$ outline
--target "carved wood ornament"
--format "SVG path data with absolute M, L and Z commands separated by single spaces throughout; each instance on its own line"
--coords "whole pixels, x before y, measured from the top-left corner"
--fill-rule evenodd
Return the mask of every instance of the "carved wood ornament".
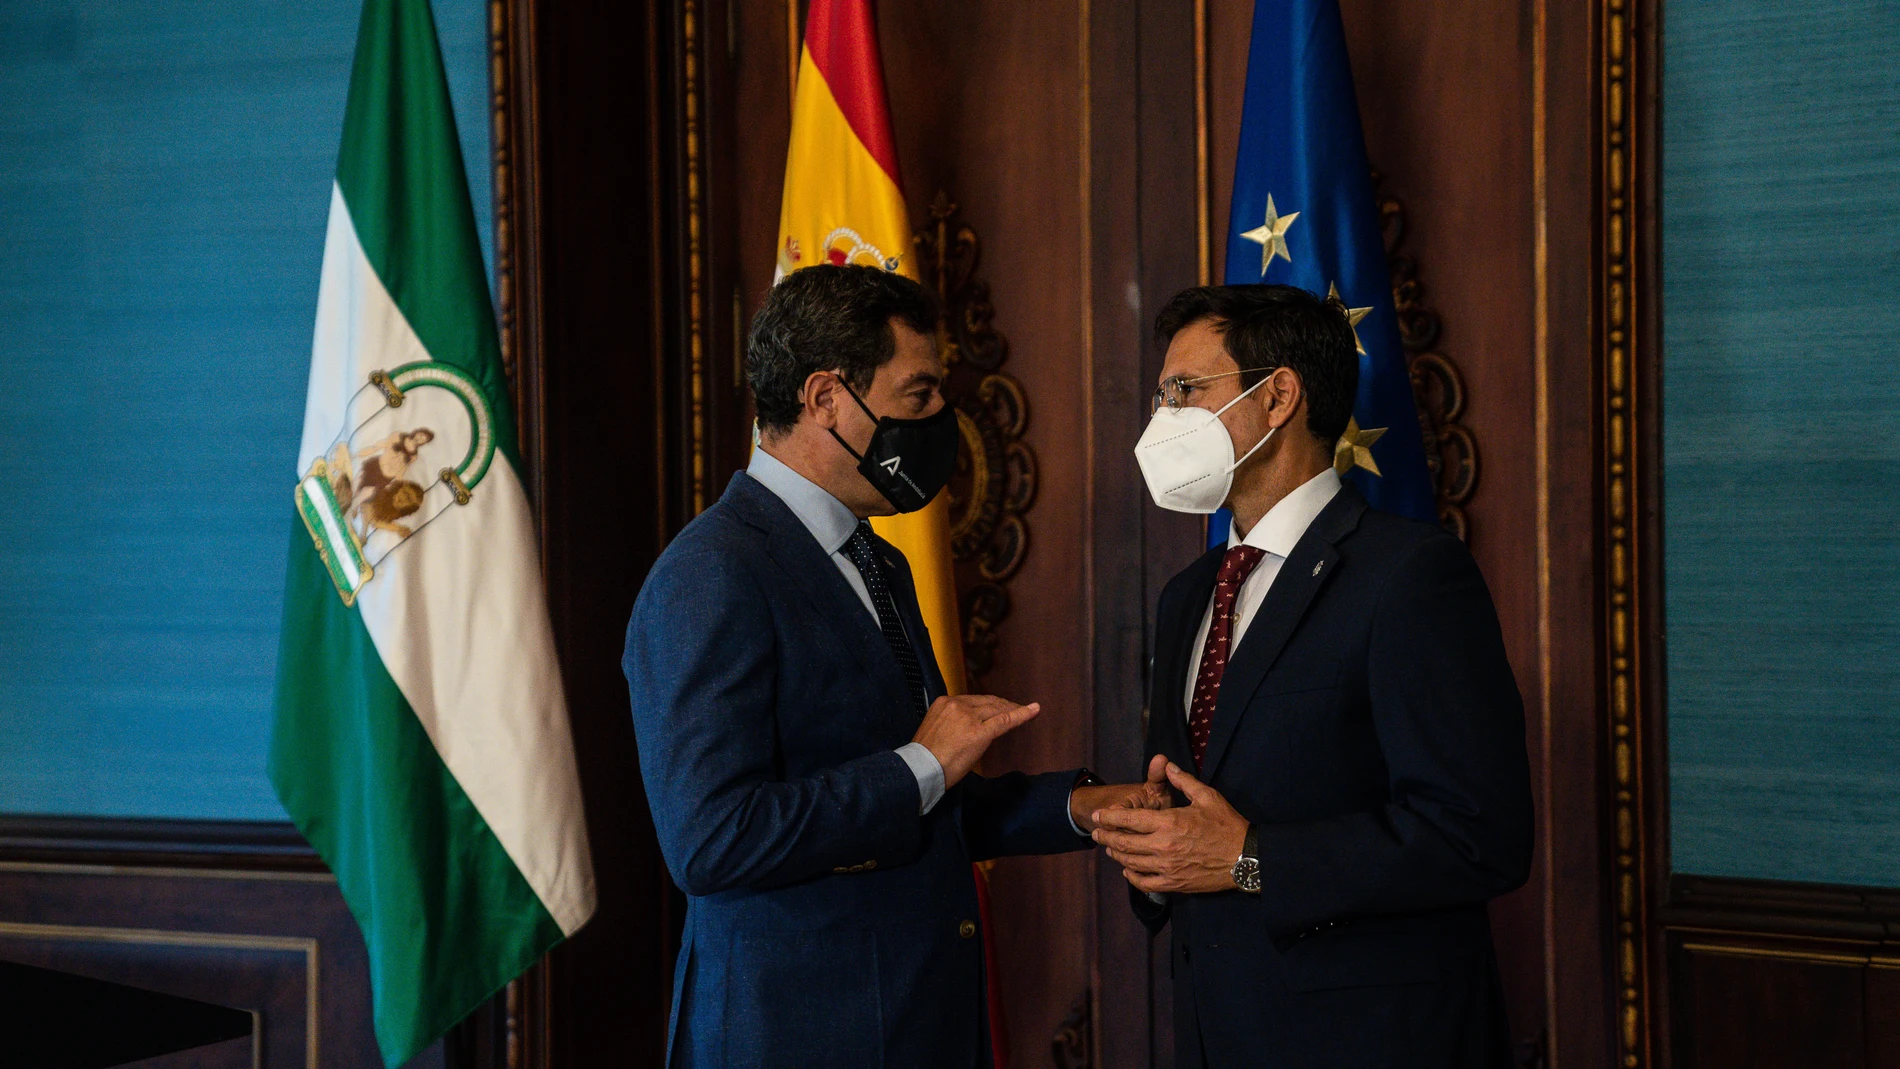
M 926 285 L 933 285 L 942 303 L 936 342 L 948 371 L 944 394 L 957 411 L 963 444 L 949 489 L 952 554 L 957 561 L 973 564 L 978 581 L 961 591 L 960 604 L 967 671 L 973 682 L 993 666 L 999 626 L 1010 610 L 1007 583 L 1021 565 L 1028 549 L 1027 511 L 1033 503 L 1038 480 L 1035 453 L 1023 439 L 1029 412 L 1021 384 L 1000 369 L 1010 353 L 1007 338 L 993 328 L 989 284 L 975 275 L 980 261 L 980 241 L 974 228 L 960 218 L 959 207 L 940 190 L 930 207 L 931 224 L 914 237 L 919 268 Z
M 1424 305 L 1416 260 L 1401 250 L 1406 233 L 1404 204 L 1394 197 L 1378 195 L 1378 210 L 1389 267 L 1396 315 L 1408 365 L 1428 467 L 1434 483 L 1438 518 L 1443 527 L 1463 540 L 1469 541 L 1469 521 L 1464 509 L 1476 487 L 1478 476 L 1478 451 L 1474 434 L 1460 422 L 1467 396 L 1464 381 L 1455 363 L 1436 349 L 1442 326 L 1439 316 Z M 1376 171 L 1373 176 L 1375 192 L 1382 178 Z

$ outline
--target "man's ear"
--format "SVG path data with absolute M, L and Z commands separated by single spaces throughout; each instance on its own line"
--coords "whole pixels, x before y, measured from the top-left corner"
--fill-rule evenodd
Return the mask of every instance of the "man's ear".
M 1286 367 L 1280 367 L 1273 370 L 1259 388 L 1258 393 L 1261 397 L 1268 425 L 1273 428 L 1282 428 L 1294 419 L 1304 398 L 1303 386 L 1297 373 Z
M 838 425 L 837 407 L 842 393 L 837 376 L 832 372 L 818 371 L 808 376 L 801 391 L 801 395 L 805 412 L 820 429 L 835 430 Z

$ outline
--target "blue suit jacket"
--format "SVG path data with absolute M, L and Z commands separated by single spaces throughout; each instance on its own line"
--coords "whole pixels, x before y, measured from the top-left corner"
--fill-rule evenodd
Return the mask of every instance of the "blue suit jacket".
M 1054 853 L 1089 846 L 1068 824 L 1067 798 L 1077 773 L 967 777 L 922 817 L 917 779 L 893 749 L 911 740 L 919 724 L 901 670 L 871 615 L 806 528 L 776 495 L 742 472 L 719 501 L 681 531 L 652 569 L 633 610 L 623 664 L 630 687 L 641 769 L 665 862 L 688 901 L 669 1041 L 669 1066 L 971 1067 L 989 1064 L 982 953 L 971 861 L 1007 854 Z M 898 606 L 917 649 L 932 697 L 944 692 L 902 553 L 879 541 Z
M 1524 884 L 1533 854 L 1533 813 L 1522 706 L 1486 584 L 1463 543 L 1438 528 L 1369 508 L 1349 485 L 1319 514 L 1287 558 L 1224 671 L 1201 776 L 1258 829 L 1262 893 L 1173 894 L 1165 907 L 1131 893 L 1134 911 L 1155 930 L 1171 921 L 1177 1069 L 1211 1069 L 1268 1064 L 1287 1069 L 1374 1065 L 1396 1069 L 1511 1069 L 1512 1055 L 1485 902 Z M 1184 698 L 1195 638 L 1211 599 L 1224 551 L 1214 549 L 1176 576 L 1162 591 L 1157 616 L 1148 748 L 1193 768 Z

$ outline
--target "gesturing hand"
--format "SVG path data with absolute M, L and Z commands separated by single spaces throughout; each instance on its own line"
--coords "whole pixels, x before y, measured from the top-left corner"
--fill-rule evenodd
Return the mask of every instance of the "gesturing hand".
M 1124 867 L 1124 875 L 1133 886 L 1144 892 L 1206 893 L 1234 889 L 1231 869 L 1243 849 L 1248 822 L 1217 792 L 1171 762 L 1164 767 L 1167 780 L 1187 797 L 1189 805 L 1160 811 L 1112 807 L 1093 814 L 1099 825 L 1091 837 L 1108 848 L 1106 853 Z
M 968 774 L 992 742 L 1035 717 L 1041 711 L 1038 702 L 1023 706 L 992 695 L 957 695 L 938 698 L 931 706 L 913 740 L 930 750 L 944 770 L 946 790 Z
M 1070 796 L 1070 815 L 1076 826 L 1086 832 L 1092 832 L 1098 825 L 1096 815 L 1099 810 L 1114 808 L 1160 810 L 1172 807 L 1172 797 L 1167 786 L 1165 757 L 1158 755 L 1150 763 L 1147 779 L 1142 783 L 1088 786 L 1075 789 Z

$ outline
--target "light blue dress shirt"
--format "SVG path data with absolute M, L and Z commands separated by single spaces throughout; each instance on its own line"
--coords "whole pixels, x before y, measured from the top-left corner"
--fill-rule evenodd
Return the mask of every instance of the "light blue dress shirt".
M 844 550 L 859 521 L 855 514 L 834 496 L 770 454 L 761 446 L 754 449 L 746 473 L 781 499 L 823 548 L 877 624 L 876 610 L 863 577 Z M 944 768 L 927 747 L 914 741 L 895 749 L 917 779 L 921 801 L 920 813 L 928 813 L 941 799 L 945 791 Z

